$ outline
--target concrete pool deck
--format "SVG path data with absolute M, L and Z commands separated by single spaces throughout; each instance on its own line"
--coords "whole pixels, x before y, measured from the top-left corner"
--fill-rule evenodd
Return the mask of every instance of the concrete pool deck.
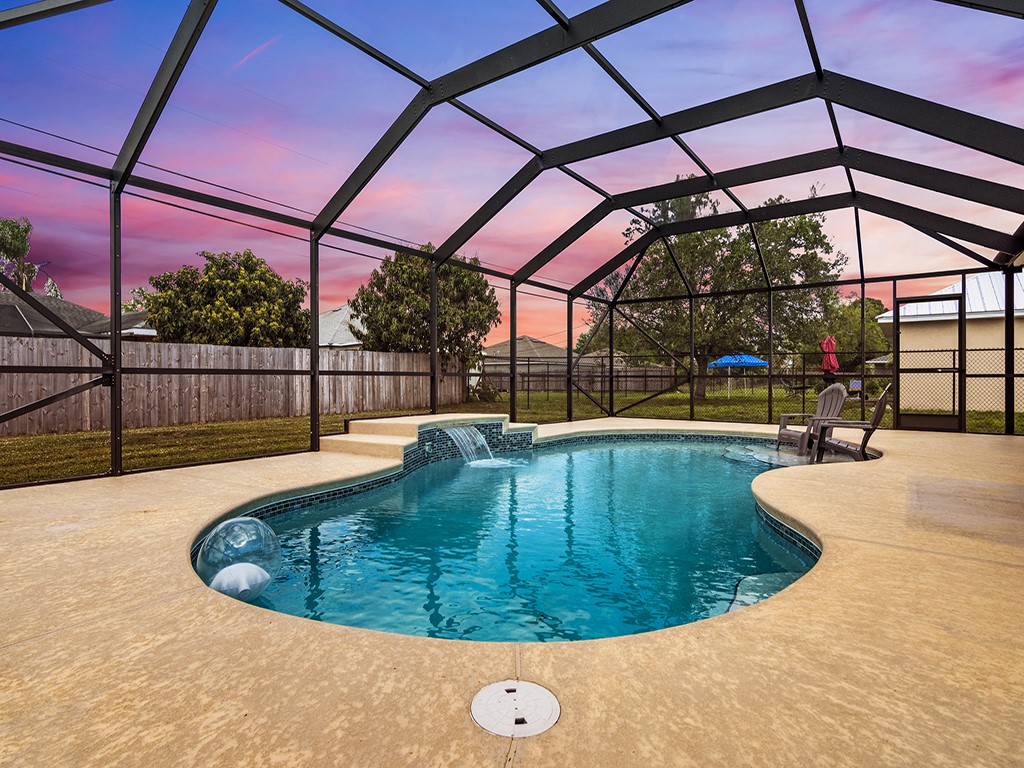
M 245 605 L 206 588 L 191 569 L 188 554 L 193 539 L 211 520 L 252 499 L 393 470 L 397 461 L 328 451 L 0 491 L 0 766 L 394 766 L 739 766 L 1013 766 L 1024 762 L 1024 438 L 882 431 L 871 441 L 885 456 L 876 462 L 789 467 L 758 476 L 753 489 L 763 506 L 822 544 L 822 558 L 807 576 L 766 602 L 694 624 L 625 638 L 554 644 L 473 643 L 408 637 L 318 623 Z M 561 705 L 560 722 L 541 736 L 513 740 L 487 734 L 470 719 L 470 701 L 482 686 L 508 677 L 534 681 L 556 693 Z M 585 431 L 652 430 L 775 435 L 774 426 L 615 419 L 539 426 L 538 438 Z

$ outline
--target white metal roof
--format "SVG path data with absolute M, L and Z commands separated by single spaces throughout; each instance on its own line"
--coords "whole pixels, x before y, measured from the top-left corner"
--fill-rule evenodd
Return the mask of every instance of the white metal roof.
M 1003 274 L 996 272 L 988 272 L 968 276 L 966 283 L 966 303 L 965 308 L 968 319 L 982 317 L 1002 317 L 1005 310 L 1005 286 Z M 957 306 L 954 300 L 938 300 L 902 305 L 900 312 L 901 322 L 927 321 L 955 319 L 957 315 Z M 1024 316 L 1024 274 L 1018 272 L 1014 277 L 1014 316 Z M 937 296 L 960 293 L 962 286 L 958 281 L 930 295 Z M 894 315 L 891 310 L 876 317 L 879 324 L 892 324 Z

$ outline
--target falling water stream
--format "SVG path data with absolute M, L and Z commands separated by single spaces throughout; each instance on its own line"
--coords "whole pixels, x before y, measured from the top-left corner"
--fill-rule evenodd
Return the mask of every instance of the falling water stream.
M 493 459 L 493 455 L 484 437 L 476 427 L 471 426 L 456 426 L 443 428 L 444 432 L 450 436 L 457 446 L 467 463 L 471 463 L 485 459 Z

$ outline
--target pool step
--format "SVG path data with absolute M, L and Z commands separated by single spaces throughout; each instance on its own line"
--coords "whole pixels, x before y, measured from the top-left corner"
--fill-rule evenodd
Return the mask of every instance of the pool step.
M 350 453 L 360 455 L 402 460 L 406 446 L 415 443 L 415 437 L 407 437 L 383 434 L 350 434 L 330 436 L 321 438 L 321 449 L 326 451 Z
M 375 435 L 398 436 L 413 439 L 417 439 L 419 426 L 415 423 L 405 422 L 393 419 L 381 419 L 377 420 L 354 420 L 349 422 L 349 435 Z
M 472 424 L 488 421 L 503 421 L 506 433 L 533 431 L 537 425 L 529 423 L 509 423 L 507 416 L 479 414 L 450 414 L 452 415 L 399 417 L 380 419 L 354 420 L 349 423 L 349 434 L 321 438 L 321 450 L 343 452 L 385 458 L 403 459 L 404 449 L 416 442 L 420 429 L 461 424 Z

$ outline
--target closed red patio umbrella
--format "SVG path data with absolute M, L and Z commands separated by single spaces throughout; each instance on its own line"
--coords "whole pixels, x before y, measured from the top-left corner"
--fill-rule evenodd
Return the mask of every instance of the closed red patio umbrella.
M 824 353 L 822 363 L 822 372 L 825 374 L 835 374 L 841 369 L 835 354 L 836 348 L 836 341 L 834 336 L 829 335 L 824 339 L 819 342 L 819 346 Z

